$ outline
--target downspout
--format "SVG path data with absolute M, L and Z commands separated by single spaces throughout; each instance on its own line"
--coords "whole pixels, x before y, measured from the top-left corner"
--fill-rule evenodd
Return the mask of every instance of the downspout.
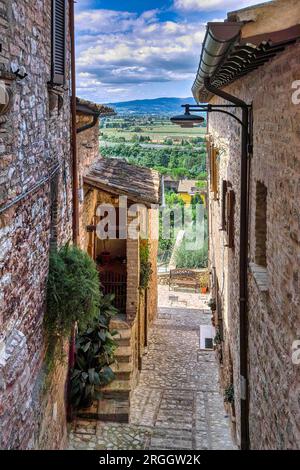
M 240 394 L 241 420 L 240 424 L 241 440 L 241 450 L 247 450 L 250 448 L 249 434 L 249 398 L 248 375 L 248 311 L 247 307 L 248 295 L 248 244 L 249 240 L 248 229 L 249 224 L 248 201 L 249 186 L 248 173 L 248 158 L 251 150 L 249 137 L 250 107 L 243 101 L 211 85 L 208 77 L 204 82 L 205 87 L 209 92 L 242 108 L 242 129 L 241 146 L 240 201 L 240 249 L 239 272 L 239 311 L 240 333 Z
M 79 187 L 78 178 L 77 140 L 76 123 L 76 73 L 75 50 L 75 25 L 74 0 L 69 0 L 69 19 L 70 37 L 71 59 L 71 81 L 72 85 L 71 96 L 71 130 L 72 138 L 71 136 L 72 159 L 72 184 L 73 206 L 73 242 L 76 247 L 78 245 L 79 225 L 79 210 L 78 191 Z M 73 418 L 73 414 L 72 407 L 70 403 L 70 379 L 71 371 L 75 365 L 76 343 L 76 324 L 72 328 L 70 342 L 68 368 L 69 366 L 67 389 L 67 417 L 70 422 Z
M 71 79 L 72 85 L 71 108 L 72 130 L 72 139 L 71 143 L 72 147 L 72 183 L 73 205 L 73 241 L 74 245 L 78 245 L 79 225 L 79 209 L 78 192 L 79 188 L 78 173 L 77 142 L 76 115 L 76 73 L 75 50 L 75 27 L 74 0 L 69 0 L 70 30 L 71 52 Z

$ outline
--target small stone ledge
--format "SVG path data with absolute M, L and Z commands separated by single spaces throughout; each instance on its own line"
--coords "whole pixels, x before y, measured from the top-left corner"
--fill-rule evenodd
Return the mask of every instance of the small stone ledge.
M 250 263 L 249 266 L 250 266 L 250 270 L 260 291 L 266 293 L 269 291 L 269 279 L 268 275 L 267 268 L 258 265 L 254 263 Z

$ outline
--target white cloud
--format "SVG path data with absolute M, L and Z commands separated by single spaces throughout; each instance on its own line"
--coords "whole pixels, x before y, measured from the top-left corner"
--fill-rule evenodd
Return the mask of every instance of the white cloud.
M 177 10 L 188 11 L 210 11 L 223 10 L 227 11 L 239 9 L 261 3 L 259 0 L 174 0 L 174 6 Z
M 77 46 L 78 89 L 91 96 L 102 88 L 102 92 L 121 94 L 125 88 L 129 89 L 142 84 L 175 82 L 185 80 L 190 80 L 191 86 L 197 69 L 205 30 L 205 25 L 200 22 L 191 23 L 166 21 L 160 23 L 157 10 L 147 11 L 140 15 L 135 13 L 106 10 L 89 10 L 79 12 L 76 16 Z

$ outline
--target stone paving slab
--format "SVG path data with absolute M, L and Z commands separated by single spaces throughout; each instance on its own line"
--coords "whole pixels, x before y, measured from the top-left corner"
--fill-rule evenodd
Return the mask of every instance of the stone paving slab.
M 147 355 L 144 359 L 139 384 L 132 396 L 130 424 L 126 424 L 79 422 L 70 433 L 70 449 L 125 450 L 176 450 L 234 449 L 229 429 L 229 419 L 225 414 L 223 400 L 219 392 L 218 373 L 214 352 L 200 351 L 199 346 L 200 325 L 209 325 L 211 315 L 207 307 L 207 297 L 199 294 L 178 292 L 179 299 L 186 302 L 187 308 L 180 303 L 171 305 L 167 298 L 172 294 L 166 286 L 160 286 L 159 295 L 159 316 L 152 330 Z

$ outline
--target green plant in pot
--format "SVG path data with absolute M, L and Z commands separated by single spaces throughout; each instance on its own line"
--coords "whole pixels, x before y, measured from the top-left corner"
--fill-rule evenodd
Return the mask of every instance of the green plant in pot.
M 99 316 L 88 329 L 79 331 L 76 343 L 76 358 L 75 365 L 71 374 L 71 389 L 70 396 L 73 409 L 86 408 L 90 407 L 93 401 L 101 398 L 101 387 L 108 384 L 116 378 L 110 366 L 115 362 L 115 352 L 117 348 L 117 344 L 115 338 L 117 331 L 109 331 L 110 321 L 117 311 L 112 304 L 114 296 L 110 295 L 101 298 Z
M 70 245 L 66 245 L 59 250 L 52 250 L 50 254 L 49 263 L 49 270 L 47 286 L 47 307 L 44 319 L 44 325 L 46 337 L 47 348 L 45 362 L 47 374 L 53 369 L 57 360 L 63 358 L 65 341 L 70 337 L 72 329 L 76 323 L 81 330 L 88 327 L 99 315 L 99 310 L 101 297 L 99 285 L 99 278 L 95 263 L 85 252 L 74 246 Z
M 208 273 L 204 273 L 200 275 L 200 287 L 203 293 L 204 293 L 208 292 L 209 288 L 209 277 Z

